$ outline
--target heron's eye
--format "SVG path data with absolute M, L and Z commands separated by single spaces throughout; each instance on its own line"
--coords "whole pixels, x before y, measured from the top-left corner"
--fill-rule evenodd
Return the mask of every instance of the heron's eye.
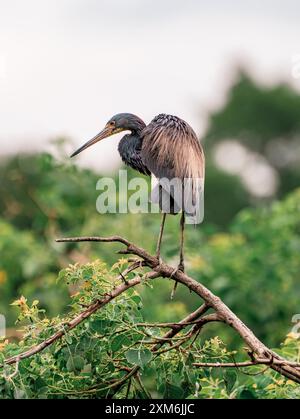
M 115 121 L 110 121 L 108 125 L 110 125 L 108 126 L 112 128 L 115 127 Z

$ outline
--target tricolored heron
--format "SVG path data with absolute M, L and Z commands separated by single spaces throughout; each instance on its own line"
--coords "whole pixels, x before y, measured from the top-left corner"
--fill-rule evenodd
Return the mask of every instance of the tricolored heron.
M 184 180 L 190 180 L 193 193 L 193 202 L 195 197 L 194 193 L 199 194 L 199 188 L 195 187 L 196 180 L 204 180 L 205 162 L 203 150 L 193 129 L 184 121 L 176 116 L 161 114 L 155 117 L 148 126 L 138 117 L 130 113 L 121 113 L 112 117 L 107 123 L 102 131 L 72 154 L 71 158 L 104 138 L 123 131 L 130 131 L 119 142 L 118 150 L 124 163 L 143 174 L 150 175 L 156 179 L 154 190 L 158 187 L 159 193 L 151 193 L 152 201 L 158 202 L 162 211 L 162 220 L 156 248 L 158 263 L 160 263 L 160 251 L 166 216 L 166 213 L 175 214 L 182 210 L 180 222 L 180 261 L 177 269 L 184 271 L 184 235 L 185 213 L 189 213 L 184 200 L 179 203 L 174 201 L 172 191 L 168 188 L 169 204 L 167 208 L 162 201 L 162 188 L 165 193 L 164 187 L 160 183 L 160 179 L 179 179 L 182 190 L 185 184 Z

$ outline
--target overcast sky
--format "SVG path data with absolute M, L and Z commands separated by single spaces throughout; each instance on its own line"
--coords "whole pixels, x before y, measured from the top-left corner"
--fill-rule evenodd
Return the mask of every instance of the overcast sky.
M 0 0 L 0 133 L 1 151 L 5 152 L 35 148 L 46 149 L 48 140 L 59 135 L 67 135 L 73 139 L 75 147 L 80 145 L 98 132 L 112 115 L 119 112 L 133 112 L 148 122 L 157 114 L 162 112 L 175 114 L 188 121 L 200 135 L 204 131 L 207 112 L 221 104 L 228 85 L 232 77 L 231 70 L 238 61 L 246 64 L 258 79 L 268 84 L 280 80 L 287 80 L 300 88 L 300 80 L 291 80 L 292 55 L 300 54 L 300 2 L 295 0 L 209 0 L 25 0 Z M 92 164 L 100 169 L 116 164 L 120 160 L 116 151 L 118 137 L 109 139 L 89 150 L 80 158 L 83 164 Z

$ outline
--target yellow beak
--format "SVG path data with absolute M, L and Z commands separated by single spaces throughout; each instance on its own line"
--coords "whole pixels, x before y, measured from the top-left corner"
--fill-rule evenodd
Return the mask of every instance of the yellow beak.
M 77 155 L 83 151 L 84 150 L 102 140 L 114 134 L 116 130 L 114 130 L 114 128 L 109 127 L 105 127 L 103 130 L 90 140 L 78 149 L 70 156 L 71 158 Z

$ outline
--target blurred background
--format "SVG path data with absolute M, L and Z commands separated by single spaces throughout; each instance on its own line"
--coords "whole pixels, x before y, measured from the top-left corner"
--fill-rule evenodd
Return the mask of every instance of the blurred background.
M 102 174 L 116 176 L 121 163 L 117 150 L 118 136 L 108 139 L 70 162 L 69 153 L 96 134 L 111 116 L 119 112 L 133 112 L 147 123 L 160 112 L 178 115 L 191 124 L 201 139 L 207 158 L 204 224 L 195 228 L 187 227 L 187 271 L 219 295 L 268 345 L 278 345 L 291 330 L 291 319 L 300 309 L 300 193 L 298 188 L 300 184 L 300 3 L 293 0 L 281 1 L 185 0 L 166 0 L 159 2 L 144 0 L 41 0 L 0 0 L 0 284 L 0 312 L 6 315 L 11 336 L 16 336 L 16 312 L 8 305 L 23 293 L 29 300 L 39 299 L 50 315 L 67 311 L 71 289 L 56 281 L 58 271 L 69 264 L 99 258 L 110 264 L 116 262 L 115 246 L 55 244 L 55 237 L 70 235 L 109 235 L 117 232 L 153 251 L 159 226 L 158 215 L 99 215 L 96 211 L 96 182 Z M 179 287 L 175 301 L 170 301 L 171 284 L 158 279 L 152 289 L 141 290 L 144 301 L 144 315 L 148 320 L 177 321 L 199 304 L 198 299 Z M 178 249 L 178 217 L 169 217 L 163 248 L 163 258 L 176 265 Z M 233 345 L 237 344 L 233 335 L 214 326 L 209 331 L 223 335 Z

